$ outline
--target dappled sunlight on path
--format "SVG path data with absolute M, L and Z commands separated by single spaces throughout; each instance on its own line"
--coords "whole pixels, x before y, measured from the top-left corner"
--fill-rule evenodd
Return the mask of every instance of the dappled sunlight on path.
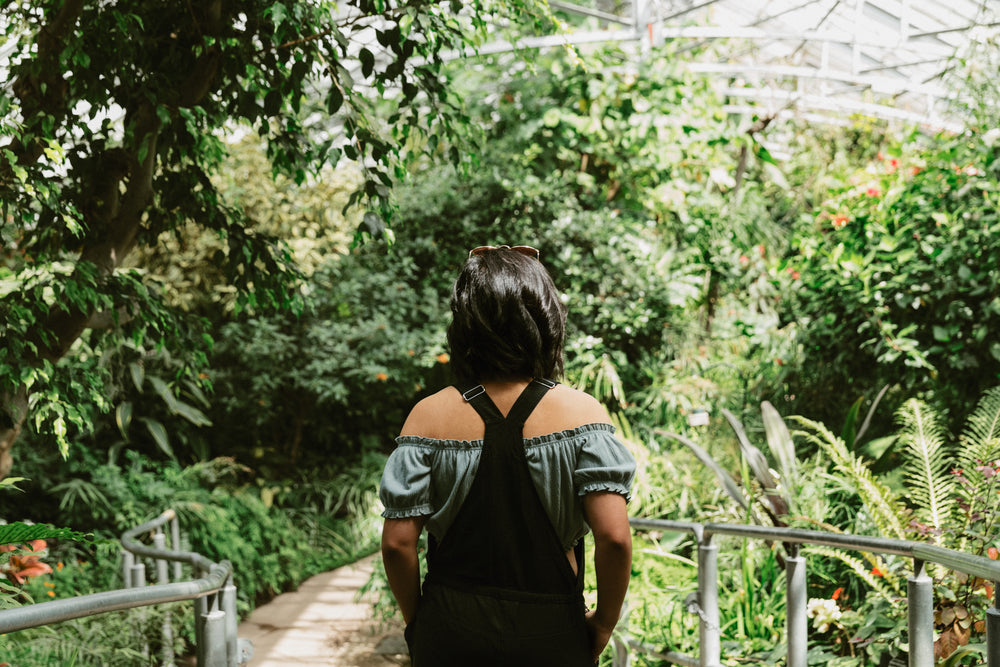
M 296 591 L 283 594 L 255 610 L 239 627 L 239 637 L 252 640 L 254 647 L 254 656 L 248 667 L 276 667 L 292 665 L 337 665 L 343 667 L 387 667 L 393 665 L 408 665 L 400 626 L 380 624 L 373 619 L 370 602 L 356 600 L 357 591 L 366 583 L 372 571 L 374 558 L 368 557 L 355 564 L 317 575 L 305 581 Z

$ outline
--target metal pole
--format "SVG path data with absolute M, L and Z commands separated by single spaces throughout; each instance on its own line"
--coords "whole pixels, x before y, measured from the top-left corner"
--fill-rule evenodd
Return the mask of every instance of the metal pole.
M 134 555 L 129 551 L 123 549 L 122 556 L 122 566 L 123 588 L 132 588 L 132 569 L 134 565 Z
M 162 667 L 175 667 L 175 657 L 173 647 L 173 634 L 169 611 L 164 614 L 161 628 L 162 646 Z M 162 559 L 156 559 L 157 575 L 157 584 L 169 584 L 168 562 Z M 159 550 L 166 550 L 166 536 L 161 528 L 157 528 L 153 538 L 154 547 Z
M 130 579 L 132 588 L 142 588 L 146 586 L 146 569 L 144 563 L 136 563 L 132 566 Z M 136 613 L 140 621 L 141 626 L 145 626 L 146 612 L 145 608 L 140 608 Z M 145 658 L 149 656 L 149 648 L 148 643 L 144 642 L 142 648 L 142 654 Z
M 238 667 L 239 663 L 237 601 L 237 589 L 231 575 L 220 593 L 221 601 L 221 609 L 225 616 L 225 633 L 227 654 L 228 658 L 227 667 Z
M 908 629 L 909 667 L 934 667 L 934 653 L 933 582 L 926 574 L 924 560 L 914 558 L 914 575 L 908 579 Z
M 987 667 L 1000 667 L 1000 582 L 994 580 L 993 584 L 995 593 L 995 598 L 992 607 L 987 610 L 986 617 Z
M 698 555 L 698 569 L 699 605 L 701 609 L 701 620 L 699 626 L 700 643 L 699 656 L 700 667 L 715 667 L 721 664 L 721 630 L 718 603 L 718 546 L 711 543 L 711 534 L 699 540 Z
M 175 513 L 170 521 L 171 537 L 171 548 L 175 551 L 181 551 L 179 520 Z M 178 581 L 182 579 L 182 563 L 179 561 L 174 561 L 173 565 L 174 579 Z
M 198 660 L 198 665 L 203 665 L 206 642 L 205 637 L 205 618 L 209 612 L 207 597 L 201 597 L 196 599 L 194 604 L 195 626 L 195 639 L 196 653 Z
M 197 664 L 201 667 L 227 667 L 227 653 L 225 630 L 225 613 L 221 611 L 211 611 L 203 616 L 204 632 L 204 650 L 199 650 L 199 659 Z
M 805 558 L 799 556 L 798 546 L 792 546 L 792 555 L 786 558 L 786 594 L 787 598 L 786 621 L 787 647 L 787 667 L 807 667 L 808 633 L 806 567 Z

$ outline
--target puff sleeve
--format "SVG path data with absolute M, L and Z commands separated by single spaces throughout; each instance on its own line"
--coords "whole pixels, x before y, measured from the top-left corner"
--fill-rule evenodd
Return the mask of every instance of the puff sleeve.
M 433 514 L 434 510 L 431 500 L 431 463 L 432 451 L 427 448 L 401 442 L 387 460 L 380 483 L 379 497 L 385 509 L 382 513 L 383 518 L 400 519 Z
M 636 468 L 634 457 L 614 435 L 612 426 L 607 429 L 589 432 L 582 440 L 573 477 L 576 494 L 581 496 L 594 492 L 609 491 L 623 495 L 626 499 L 630 499 L 630 491 Z

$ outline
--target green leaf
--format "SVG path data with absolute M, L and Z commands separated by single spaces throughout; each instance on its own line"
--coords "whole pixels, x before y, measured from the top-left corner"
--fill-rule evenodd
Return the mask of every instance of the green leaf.
M 124 439 L 128 442 L 128 430 L 132 419 L 133 409 L 132 403 L 128 401 L 124 401 L 117 406 L 115 413 L 116 423 Z
M 363 47 L 359 52 L 359 56 L 362 67 L 362 75 L 366 78 L 370 76 L 374 70 L 375 60 L 373 53 L 368 49 Z
M 331 85 L 327 98 L 327 112 L 330 114 L 336 114 L 343 104 L 344 98 L 343 94 L 337 85 Z
M 138 391 L 142 391 L 144 382 L 144 369 L 142 365 L 136 362 L 131 362 L 129 365 L 130 374 L 134 385 Z
M 140 418 L 146 426 L 148 431 L 153 438 L 157 446 L 166 454 L 172 458 L 176 458 L 170 445 L 168 435 L 166 429 L 161 422 L 148 418 Z

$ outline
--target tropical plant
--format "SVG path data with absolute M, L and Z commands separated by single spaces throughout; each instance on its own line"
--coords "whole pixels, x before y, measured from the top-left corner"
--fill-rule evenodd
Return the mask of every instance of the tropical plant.
M 532 0 L 477 3 L 319 2 L 287 0 L 231 4 L 219 1 L 191 4 L 49 1 L 33 3 L 5 1 L 0 5 L 0 38 L 4 42 L 2 69 L 10 83 L 0 94 L 0 238 L 3 261 L 0 288 L 0 478 L 11 470 L 10 450 L 31 410 L 36 426 L 58 439 L 65 453 L 67 421 L 85 429 L 91 423 L 83 405 L 107 411 L 99 375 L 84 383 L 54 378 L 58 360 L 75 352 L 76 340 L 104 330 L 104 340 L 84 343 L 103 350 L 131 337 L 167 342 L 179 316 L 137 271 L 123 269 L 123 263 L 137 246 L 157 247 L 159 237 L 194 223 L 226 239 L 217 261 L 243 308 L 286 308 L 296 301 L 296 271 L 289 248 L 248 225 L 245 213 L 221 198 L 210 177 L 228 150 L 221 137 L 235 128 L 256 133 L 266 142 L 270 167 L 300 183 L 342 157 L 360 164 L 364 175 L 350 204 L 365 200 L 388 216 L 392 182 L 405 175 L 405 158 L 429 150 L 423 139 L 458 159 L 462 153 L 447 141 L 461 134 L 468 123 L 445 77 L 443 51 L 473 45 L 486 36 L 494 16 L 549 22 L 548 5 Z M 369 227 L 381 229 L 385 224 L 373 210 Z M 40 391 L 39 375 L 49 376 L 48 391 Z M 171 347 L 177 357 L 187 348 Z M 379 91 L 377 103 L 367 92 Z

